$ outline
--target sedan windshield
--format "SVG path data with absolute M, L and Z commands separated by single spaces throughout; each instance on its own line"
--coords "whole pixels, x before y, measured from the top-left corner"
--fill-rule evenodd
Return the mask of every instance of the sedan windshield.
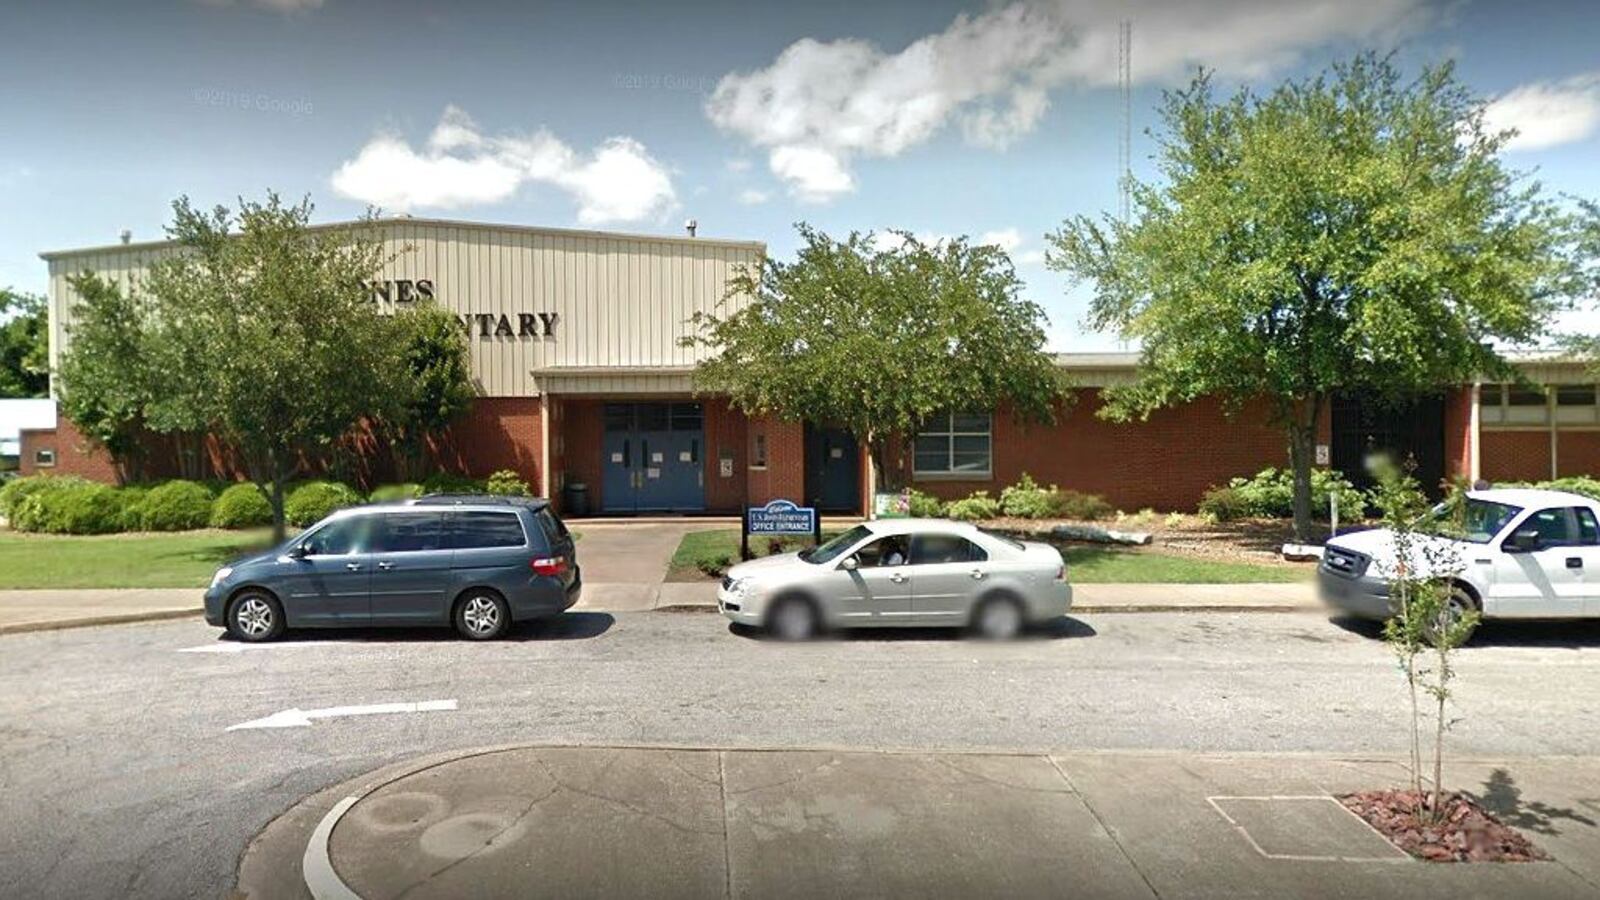
M 1469 497 L 1464 503 L 1456 502 L 1441 503 L 1433 509 L 1428 518 L 1438 526 L 1439 533 L 1447 537 L 1478 544 L 1487 544 L 1513 518 L 1521 511 L 1520 507 Z
M 872 532 L 864 526 L 858 525 L 835 537 L 813 549 L 799 552 L 799 559 L 814 564 L 824 564 L 832 561 L 854 545 L 870 536 Z

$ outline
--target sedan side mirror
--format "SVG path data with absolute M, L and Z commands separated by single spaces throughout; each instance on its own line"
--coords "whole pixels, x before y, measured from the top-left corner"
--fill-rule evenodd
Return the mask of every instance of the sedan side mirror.
M 854 571 L 858 569 L 859 565 L 858 559 L 853 555 L 842 560 L 840 564 L 840 569 L 847 571 Z
M 1510 537 L 1503 542 L 1502 548 L 1505 552 L 1520 553 L 1534 552 L 1541 549 L 1542 543 L 1538 530 L 1529 528 L 1515 531 Z

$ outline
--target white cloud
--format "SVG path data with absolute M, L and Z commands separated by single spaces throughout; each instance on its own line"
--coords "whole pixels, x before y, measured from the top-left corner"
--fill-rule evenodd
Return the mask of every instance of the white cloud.
M 981 233 L 975 243 L 979 245 L 995 245 L 1008 254 L 1017 249 L 1024 241 L 1018 228 L 1013 227 L 989 231 Z
M 417 150 L 401 137 L 383 133 L 372 138 L 353 159 L 342 164 L 330 179 L 338 193 L 387 209 L 402 211 L 422 207 L 446 209 L 501 202 L 510 198 L 526 182 L 549 184 L 568 192 L 577 204 L 580 223 L 631 222 L 661 218 L 676 206 L 676 194 L 668 171 L 639 142 L 627 137 L 608 138 L 590 153 L 580 154 L 544 129 L 529 136 L 486 136 L 464 111 L 448 106 L 423 149 Z
M 1507 150 L 1535 150 L 1583 140 L 1600 129 L 1600 72 L 1591 72 L 1561 81 L 1532 83 L 1520 86 L 1494 99 L 1485 110 L 1486 125 L 1492 130 L 1516 129 L 1519 133 L 1508 142 Z
M 737 198 L 738 202 L 744 205 L 760 205 L 766 203 L 771 198 L 767 192 L 752 188 L 741 191 Z
M 850 165 L 858 158 L 891 158 L 955 124 L 969 143 L 999 150 L 1032 131 L 1048 109 L 1050 91 L 1070 84 L 1101 87 L 1117 83 L 1118 22 L 1134 21 L 1133 77 L 1140 82 L 1171 82 L 1201 63 L 1231 77 L 1257 77 L 1295 61 L 1304 50 L 1342 40 L 1388 40 L 1417 26 L 1427 17 L 1429 0 L 1192 0 L 1184 5 L 1154 0 L 1016 0 L 978 14 L 960 14 L 945 30 L 919 39 L 895 53 L 852 37 L 825 42 L 807 38 L 791 44 L 766 68 L 724 75 L 704 107 L 713 124 L 767 151 L 769 167 L 799 199 L 821 203 L 856 189 Z
M 730 173 L 741 174 L 748 172 L 752 166 L 751 160 L 742 157 L 728 158 L 725 164 L 726 168 Z

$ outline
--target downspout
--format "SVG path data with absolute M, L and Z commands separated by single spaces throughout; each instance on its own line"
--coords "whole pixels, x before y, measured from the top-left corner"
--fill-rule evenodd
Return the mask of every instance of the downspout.
M 1473 384 L 1471 388 L 1468 434 L 1468 480 L 1475 485 L 1481 478 L 1481 381 Z

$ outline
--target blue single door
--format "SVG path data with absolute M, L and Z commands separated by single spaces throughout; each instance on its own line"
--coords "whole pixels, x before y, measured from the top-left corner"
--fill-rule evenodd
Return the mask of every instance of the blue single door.
M 601 507 L 604 512 L 634 512 L 637 508 L 637 481 L 640 474 L 639 459 L 639 438 L 630 425 L 624 430 L 612 430 L 610 413 L 608 411 L 607 424 L 602 443 L 602 464 Z

